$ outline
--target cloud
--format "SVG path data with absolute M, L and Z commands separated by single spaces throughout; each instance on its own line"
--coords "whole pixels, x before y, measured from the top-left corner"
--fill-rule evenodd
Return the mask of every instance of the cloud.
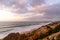
M 49 5 L 51 4 L 47 5 L 46 4 L 34 7 L 32 8 L 35 10 L 31 10 L 35 12 L 37 11 L 37 13 L 34 13 L 37 15 L 38 13 L 41 14 L 45 14 L 42 16 L 40 15 L 36 16 L 31 16 L 33 17 L 28 18 L 28 20 L 35 21 L 59 21 L 60 19 L 60 3 L 55 3 L 57 4 Z
M 60 20 L 57 18 L 60 18 L 60 2 L 59 4 L 57 0 L 57 3 L 56 3 L 52 1 L 53 4 L 51 4 L 50 0 L 48 4 L 48 1 L 44 0 L 0 0 L 0 8 L 5 7 L 12 8 L 8 10 L 11 10 L 11 12 L 18 14 L 21 16 L 25 17 L 26 19 L 24 20 L 28 21 L 27 20 L 31 21 L 35 20 L 35 21 L 39 20 L 37 21 L 44 20 Z M 44 14 L 44 16 L 40 16 L 43 15 Z
M 52 14 L 59 15 L 60 13 L 60 4 L 53 4 L 55 5 L 48 6 L 45 8 L 45 12 L 49 13 L 49 15 Z
M 56 4 L 46 6 L 43 11 L 44 13 L 45 11 L 45 17 L 46 19 L 50 19 L 52 21 L 56 21 L 60 20 L 60 3 L 56 3 Z
M 44 14 L 44 13 L 32 12 L 30 13 L 26 13 L 25 17 L 26 16 L 27 17 L 25 21 L 42 21 Z
M 33 6 L 41 5 L 42 4 L 46 2 L 43 0 L 0 0 L 0 4 L 2 4 L 9 7 L 13 8 L 13 10 L 11 11 L 18 13 L 24 13 L 29 11 L 32 10 Z
M 45 3 L 45 0 L 30 0 L 30 4 L 33 6 L 41 5 L 41 4 Z
M 59 16 L 60 14 L 60 4 L 59 3 L 57 4 L 51 5 L 46 7 L 44 10 L 46 14 L 46 16 L 53 17 Z
M 31 8 L 33 9 L 30 11 L 37 12 L 43 13 L 44 8 L 48 5 L 46 4 L 40 4 L 42 5 L 38 5 Z
M 40 7 L 40 5 L 45 3 L 45 1 L 43 0 L 22 0 L 22 3 L 21 1 L 21 0 L 20 0 L 19 4 L 21 4 L 19 11 L 21 11 L 21 13 L 23 13 L 27 12 L 32 11 L 32 8 L 39 5 Z M 22 12 L 22 10 L 23 10 L 23 11 Z
M 12 6 L 12 5 L 17 3 L 17 0 L 0 0 L 0 3 L 7 6 Z

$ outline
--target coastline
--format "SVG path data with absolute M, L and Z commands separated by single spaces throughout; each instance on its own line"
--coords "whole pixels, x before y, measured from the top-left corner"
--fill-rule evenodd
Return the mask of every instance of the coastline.
M 51 22 L 47 23 L 44 23 L 43 25 L 43 23 L 38 25 L 28 26 L 22 27 L 18 27 L 14 28 L 14 30 L 9 31 L 2 33 L 0 33 L 0 39 L 2 39 L 8 35 L 8 34 L 13 33 L 17 33 L 18 32 L 22 34 L 22 33 L 29 32 L 33 30 L 35 30 L 39 28 L 44 25 L 50 24 Z M 24 30 L 23 31 L 23 29 L 24 29 Z
M 13 39 L 10 40 L 14 40 L 14 36 L 15 37 L 19 40 L 35 40 L 40 38 L 41 39 L 49 35 L 50 34 L 49 31 L 51 31 L 51 30 L 56 28 L 58 24 L 59 26 L 60 24 L 60 22 L 53 22 L 45 25 L 43 25 L 38 28 L 34 30 L 29 30 L 31 31 L 24 32 L 21 34 L 20 32 L 14 33 L 14 32 L 9 34 L 9 35 L 4 38 L 3 40 L 6 40 L 10 38 L 13 36 L 11 35 L 14 35 Z M 52 33 L 51 32 L 51 34 L 52 34 Z M 43 37 L 43 35 L 44 35 L 44 36 Z M 7 39 L 6 39 L 6 38 L 7 38 Z

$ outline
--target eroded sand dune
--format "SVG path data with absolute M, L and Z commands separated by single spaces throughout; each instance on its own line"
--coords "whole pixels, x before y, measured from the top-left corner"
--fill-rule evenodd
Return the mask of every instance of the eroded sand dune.
M 60 36 L 57 35 L 60 35 L 60 21 L 58 22 L 53 22 L 47 25 L 45 25 L 35 30 L 29 31 L 31 32 L 27 32 L 20 34 L 19 32 L 17 33 L 11 33 L 2 40 L 56 40 L 60 38 Z

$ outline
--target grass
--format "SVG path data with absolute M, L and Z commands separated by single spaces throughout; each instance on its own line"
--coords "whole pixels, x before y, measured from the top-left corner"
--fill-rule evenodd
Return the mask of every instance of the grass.
M 60 25 L 57 25 L 57 27 L 51 30 L 45 34 L 41 34 L 39 38 L 38 38 L 35 40 L 41 39 L 48 36 L 52 34 L 60 31 Z M 60 38 L 57 38 L 57 40 L 60 40 Z

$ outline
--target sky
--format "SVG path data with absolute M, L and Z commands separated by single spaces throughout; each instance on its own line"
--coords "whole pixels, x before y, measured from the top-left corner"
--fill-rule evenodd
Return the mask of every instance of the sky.
M 0 0 L 0 21 L 60 21 L 60 0 Z

